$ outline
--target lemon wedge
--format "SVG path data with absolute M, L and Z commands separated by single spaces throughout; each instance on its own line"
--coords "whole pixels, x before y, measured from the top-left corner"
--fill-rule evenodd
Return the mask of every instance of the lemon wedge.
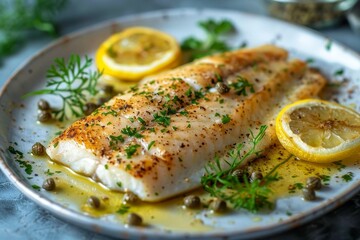
M 321 100 L 311 99 L 298 101 L 283 108 L 278 115 L 276 121 L 276 133 L 279 140 L 286 150 L 303 160 L 319 163 L 327 163 L 337 161 L 349 157 L 360 150 L 360 114 L 351 109 L 335 103 Z
M 155 73 L 168 68 L 173 67 L 179 62 L 180 56 L 180 48 L 176 40 L 171 36 L 163 32 L 154 29 L 141 27 L 132 27 L 111 36 L 101 44 L 96 53 L 96 62 L 98 69 L 103 71 L 103 73 L 120 79 L 127 80 L 137 81 L 147 75 Z

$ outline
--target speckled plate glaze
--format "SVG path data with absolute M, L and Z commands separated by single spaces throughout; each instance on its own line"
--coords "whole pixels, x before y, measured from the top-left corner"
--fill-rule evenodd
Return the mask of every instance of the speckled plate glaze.
M 64 37 L 47 47 L 27 61 L 7 82 L 0 94 L 0 166 L 5 175 L 28 197 L 44 208 L 60 218 L 84 228 L 118 238 L 168 239 L 191 238 L 214 239 L 242 239 L 270 235 L 305 223 L 335 208 L 349 199 L 359 190 L 360 176 L 360 170 L 358 166 L 351 166 L 345 170 L 354 173 L 353 180 L 347 183 L 333 179 L 328 189 L 319 194 L 319 201 L 311 202 L 304 202 L 298 197 L 290 197 L 278 199 L 275 210 L 271 213 L 262 213 L 255 215 L 245 212 L 221 216 L 210 219 L 200 213 L 196 217 L 200 219 L 206 224 L 216 227 L 207 232 L 197 233 L 167 231 L 157 228 L 127 228 L 109 218 L 93 218 L 82 213 L 70 204 L 65 206 L 45 191 L 36 191 L 30 186 L 34 184 L 41 185 L 44 177 L 40 176 L 30 179 L 14 160 L 14 156 L 9 153 L 8 147 L 17 143 L 16 148 L 23 152 L 26 159 L 32 159 L 29 150 L 34 142 L 50 138 L 51 127 L 44 127 L 36 123 L 36 103 L 39 98 L 22 99 L 21 96 L 30 91 L 43 87 L 45 82 L 44 75 L 55 57 L 68 57 L 73 53 L 92 56 L 101 42 L 113 33 L 130 26 L 146 26 L 156 28 L 175 36 L 179 41 L 190 35 L 203 36 L 203 32 L 197 25 L 198 21 L 210 18 L 219 19 L 229 19 L 235 24 L 237 31 L 229 40 L 230 45 L 239 46 L 245 41 L 250 46 L 272 43 L 284 47 L 290 51 L 292 57 L 310 58 L 314 59 L 312 65 L 318 67 L 332 81 L 337 82 L 347 78 L 346 83 L 335 92 L 325 94 L 327 98 L 335 99 L 344 104 L 349 104 L 359 110 L 360 103 L 358 89 L 360 78 L 360 56 L 354 52 L 310 30 L 272 19 L 234 11 L 212 10 L 181 9 L 154 12 L 124 17 L 107 22 Z M 344 69 L 344 76 L 333 78 L 333 73 L 340 68 Z M 290 209 L 292 213 L 291 217 L 286 214 Z M 254 217 L 262 220 L 254 222 Z

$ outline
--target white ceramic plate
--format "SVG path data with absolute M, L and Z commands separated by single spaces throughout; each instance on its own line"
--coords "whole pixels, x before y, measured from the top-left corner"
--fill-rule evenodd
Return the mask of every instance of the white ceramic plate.
M 197 218 L 202 219 L 204 223 L 215 227 L 207 232 L 197 233 L 190 233 L 186 231 L 174 232 L 158 228 L 127 228 L 109 218 L 93 218 L 86 215 L 70 204 L 65 206 L 50 194 L 34 190 L 30 185 L 35 184 L 40 185 L 43 180 L 42 175 L 30 179 L 14 160 L 14 155 L 9 153 L 8 146 L 14 146 L 24 153 L 26 159 L 30 159 L 29 150 L 34 142 L 51 138 L 50 132 L 55 129 L 45 128 L 35 123 L 36 115 L 36 103 L 39 98 L 30 98 L 25 101 L 20 97 L 25 93 L 43 87 L 45 80 L 44 76 L 53 59 L 59 57 L 69 57 L 72 53 L 92 56 L 101 42 L 113 33 L 130 26 L 146 26 L 156 28 L 169 33 L 174 36 L 180 41 L 189 35 L 204 36 L 202 31 L 197 25 L 198 21 L 211 18 L 218 19 L 228 19 L 236 25 L 237 33 L 229 39 L 229 43 L 235 47 L 246 41 L 250 47 L 268 43 L 272 43 L 284 47 L 290 51 L 292 57 L 311 58 L 315 59 L 313 65 L 319 68 L 332 81 L 342 80 L 345 76 L 349 81 L 334 93 L 330 97 L 344 104 L 351 104 L 359 111 L 358 85 L 360 80 L 360 56 L 354 52 L 334 42 L 328 50 L 329 40 L 313 31 L 276 20 L 234 11 L 181 9 L 155 12 L 124 17 L 90 28 L 62 38 L 37 54 L 26 63 L 10 78 L 0 94 L 0 114 L 1 118 L 0 135 L 0 165 L 2 170 L 17 187 L 28 197 L 60 218 L 88 229 L 115 237 L 126 238 L 135 238 L 144 237 L 152 239 L 162 239 L 191 237 L 208 239 L 227 238 L 248 238 L 268 235 L 288 229 L 311 220 L 333 209 L 353 196 L 359 190 L 360 174 L 359 166 L 351 166 L 345 170 L 354 173 L 353 180 L 347 183 L 333 179 L 330 190 L 321 192 L 319 196 L 320 201 L 310 202 L 304 202 L 298 197 L 283 198 L 278 200 L 275 211 L 270 214 L 261 213 L 255 216 L 262 221 L 254 221 L 254 215 L 244 212 L 209 219 L 203 214 L 198 214 Z M 340 68 L 344 69 L 344 75 L 339 79 L 333 78 L 333 73 Z M 291 217 L 286 214 L 290 209 L 292 213 Z

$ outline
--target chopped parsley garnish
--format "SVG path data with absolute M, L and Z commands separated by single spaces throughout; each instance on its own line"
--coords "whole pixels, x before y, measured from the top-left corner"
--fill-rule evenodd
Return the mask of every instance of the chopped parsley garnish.
M 297 191 L 295 190 L 300 190 L 304 188 L 304 187 L 303 183 L 294 183 L 294 184 L 289 186 L 289 193 L 294 193 Z
M 46 169 L 48 170 L 43 173 L 49 176 L 51 176 L 55 174 L 55 173 L 50 171 L 50 169 Z
M 345 168 L 346 168 L 346 165 L 343 164 L 341 160 L 340 161 L 336 161 L 331 164 L 333 164 L 337 166 L 337 170 L 340 171 Z
M 326 44 L 325 47 L 326 50 L 329 51 L 331 50 L 332 46 L 332 41 L 329 39 Z
M 121 205 L 117 211 L 115 212 L 122 215 L 127 213 L 129 210 L 130 208 L 131 207 L 124 204 L 121 204 Z
M 131 165 L 129 164 L 127 164 L 125 168 L 125 170 L 131 170 Z
M 122 135 L 116 136 L 111 135 L 109 136 L 110 140 L 110 145 L 111 149 L 115 150 L 116 148 L 117 150 L 117 146 L 119 142 L 123 143 L 125 141 Z
M 188 111 L 184 110 L 179 112 L 181 113 L 180 114 L 184 116 L 188 116 Z
M 344 69 L 338 69 L 338 70 L 334 72 L 334 76 L 340 76 L 344 74 Z
M 170 125 L 171 121 L 170 117 L 166 115 L 166 112 L 164 111 L 160 111 L 160 113 L 155 113 L 153 116 L 153 121 L 161 125 L 166 127 Z
M 122 133 L 131 137 L 140 138 L 144 137 L 143 136 L 142 134 L 138 133 L 136 128 L 132 128 L 128 126 L 127 126 L 121 130 L 121 134 Z
M 353 180 L 353 178 L 354 174 L 352 172 L 348 172 L 348 173 L 341 176 L 341 177 L 345 182 L 349 182 L 349 181 Z
M 116 183 L 118 187 L 122 188 L 122 182 L 118 182 Z
M 130 88 L 129 92 L 137 92 L 139 90 L 137 86 L 138 85 L 135 85 L 131 87 Z
M 116 117 L 117 116 L 117 112 L 115 110 L 111 110 L 107 112 L 103 112 L 102 115 L 107 116 L 107 115 L 111 115 Z
M 62 134 L 62 131 L 59 131 L 54 134 L 57 136 L 58 136 Z
M 108 169 L 109 168 L 107 164 L 105 164 L 104 167 L 107 171 Z
M 185 93 L 185 94 L 187 97 L 191 97 L 192 95 L 192 90 L 190 87 Z
M 312 58 L 308 58 L 307 60 L 306 58 L 306 63 L 310 64 L 314 62 L 314 59 Z
M 329 183 L 331 179 L 331 177 L 327 175 L 321 175 L 319 176 L 324 184 L 325 185 L 329 185 Z
M 151 141 L 148 146 L 147 150 L 150 150 L 155 143 L 155 141 Z
M 14 148 L 15 147 L 10 146 L 9 145 L 8 150 L 11 154 L 17 155 L 18 158 L 21 159 L 24 157 L 22 152 L 19 151 Z
M 24 171 L 29 175 L 31 175 L 33 171 L 32 166 L 28 161 L 21 160 L 24 158 L 24 154 L 21 152 L 15 149 L 14 147 L 10 146 L 9 145 L 8 150 L 11 154 L 15 155 L 15 161 L 19 163 L 20 168 L 24 168 Z
M 31 185 L 33 189 L 40 191 L 41 189 L 41 187 L 37 185 L 33 184 L 34 185 Z
M 231 121 L 231 117 L 230 119 L 229 115 L 225 114 L 227 115 L 223 115 L 221 118 L 222 123 L 225 124 L 230 122 Z
M 240 45 L 239 47 L 240 49 L 243 48 L 247 47 L 248 43 L 245 41 L 243 41 Z
M 140 117 L 137 118 L 137 119 L 142 125 L 146 125 L 146 123 L 144 119 Z
M 223 82 L 223 79 L 220 74 L 216 73 L 215 74 L 215 75 L 217 82 Z
M 238 76 L 236 82 L 231 83 L 229 86 L 230 87 L 234 89 L 236 94 L 239 95 L 247 96 L 247 91 L 249 91 L 252 93 L 256 92 L 255 91 L 253 85 L 254 84 L 250 84 L 247 79 L 243 78 L 242 76 Z
M 135 145 L 130 145 L 126 148 L 125 149 L 126 154 L 128 159 L 132 157 L 136 152 L 137 150 L 140 146 L 139 144 L 133 144 Z

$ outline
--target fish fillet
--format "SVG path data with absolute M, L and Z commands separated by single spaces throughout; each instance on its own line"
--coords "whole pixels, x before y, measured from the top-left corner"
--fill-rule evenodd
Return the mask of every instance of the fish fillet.
M 115 97 L 88 116 L 75 122 L 59 136 L 52 140 L 46 151 L 50 158 L 67 166 L 79 173 L 91 177 L 113 190 L 131 191 L 144 201 L 159 201 L 189 190 L 199 187 L 205 165 L 217 155 L 226 160 L 228 151 L 239 143 L 244 143 L 244 153 L 251 147 L 248 138 L 250 130 L 257 133 L 261 125 L 268 125 L 265 137 L 258 146 L 257 150 L 264 150 L 276 142 L 274 120 L 282 107 L 297 100 L 316 96 L 325 84 L 325 79 L 318 73 L 309 69 L 302 60 L 289 60 L 286 50 L 271 45 L 267 45 L 256 48 L 239 50 L 205 58 L 170 71 L 145 79 L 135 88 L 126 93 Z M 232 86 L 230 92 L 222 95 L 216 91 L 215 86 L 218 81 L 222 81 Z M 253 86 L 244 89 L 239 85 L 244 79 Z

